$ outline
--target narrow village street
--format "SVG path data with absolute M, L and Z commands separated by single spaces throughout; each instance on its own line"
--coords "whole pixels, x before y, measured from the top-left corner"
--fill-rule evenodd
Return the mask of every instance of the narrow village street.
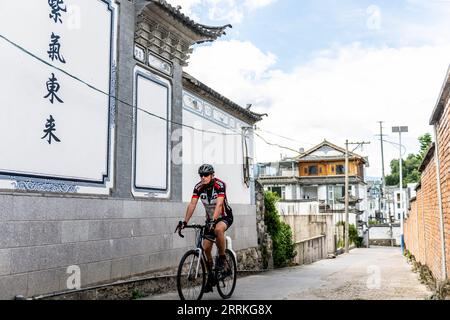
M 335 259 L 329 259 L 318 261 L 312 264 L 276 270 L 246 277 L 238 278 L 236 289 L 231 300 L 353 300 L 421 300 L 429 298 L 432 294 L 425 285 L 421 284 L 417 274 L 412 271 L 411 267 L 401 255 L 400 248 L 382 247 L 352 249 L 349 254 L 340 255 Z M 172 292 L 165 294 L 152 296 L 144 299 L 151 300 L 174 300 L 179 299 L 177 292 Z M 203 296 L 203 300 L 216 300 L 221 299 L 216 290 Z
M 0 1 L 0 296 L 0 300 L 147 300 L 157 300 L 158 309 L 166 300 L 175 305 L 203 286 L 205 277 L 223 286 L 202 296 L 210 304 L 222 304 L 222 296 L 235 300 L 266 300 L 294 304 L 301 300 L 371 300 L 450 300 L 450 0 L 349 1 L 279 0 L 92 0 Z M 177 315 L 196 315 L 185 310 Z M 362 315 L 372 312 L 371 305 Z

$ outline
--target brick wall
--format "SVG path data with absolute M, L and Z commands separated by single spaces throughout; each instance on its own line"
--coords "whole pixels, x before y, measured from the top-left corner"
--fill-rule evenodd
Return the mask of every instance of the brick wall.
M 411 202 L 411 206 L 408 217 L 405 222 L 405 243 L 406 247 L 416 258 L 420 262 L 427 265 L 436 279 L 441 279 L 441 250 L 440 227 L 440 221 L 437 192 L 436 173 L 435 159 L 433 154 L 429 159 L 428 163 L 423 169 L 420 188 L 417 191 L 417 195 L 416 200 Z
M 437 139 L 439 147 L 440 173 L 442 199 L 444 219 L 444 236 L 446 248 L 447 274 L 448 276 L 450 273 L 450 170 L 450 111 L 449 98 L 447 97 L 446 105 L 440 119 L 437 123 Z
M 422 167 L 421 187 L 418 189 L 416 200 L 411 202 L 411 208 L 409 212 L 409 216 L 405 223 L 405 243 L 408 250 L 415 256 L 417 261 L 427 265 L 437 280 L 443 280 L 442 269 L 442 257 L 440 219 L 440 215 L 438 203 L 437 175 L 435 155 L 432 149 Z M 450 112 L 449 99 L 447 95 L 444 109 L 439 119 L 436 123 L 436 140 L 438 148 L 440 165 L 439 174 L 441 181 L 441 187 L 444 221 L 445 258 L 447 271 L 447 279 L 449 278 L 450 270 Z

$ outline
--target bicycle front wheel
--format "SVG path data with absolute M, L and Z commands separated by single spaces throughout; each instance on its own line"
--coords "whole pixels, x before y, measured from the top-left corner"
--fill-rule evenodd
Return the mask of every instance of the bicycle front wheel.
M 229 268 L 228 272 L 222 274 L 221 279 L 218 279 L 217 288 L 220 295 L 223 299 L 227 299 L 231 297 L 234 291 L 236 285 L 237 275 L 237 265 L 236 260 L 232 252 L 227 248 L 225 252 Z
M 182 258 L 179 265 L 177 275 L 177 289 L 181 300 L 200 300 L 202 297 L 206 280 L 206 275 L 204 262 L 199 254 L 197 250 L 191 250 L 186 252 Z

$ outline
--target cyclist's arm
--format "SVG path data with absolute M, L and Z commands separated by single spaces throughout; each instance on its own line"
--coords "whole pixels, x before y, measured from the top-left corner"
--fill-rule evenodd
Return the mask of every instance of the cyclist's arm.
M 220 217 L 223 210 L 224 201 L 224 197 L 223 197 L 219 195 L 219 197 L 217 199 L 216 205 L 214 213 L 213 219 L 216 220 Z
M 187 224 L 193 214 L 195 210 L 198 201 L 198 197 L 192 197 L 191 201 L 188 206 L 186 212 L 185 217 L 185 221 Z

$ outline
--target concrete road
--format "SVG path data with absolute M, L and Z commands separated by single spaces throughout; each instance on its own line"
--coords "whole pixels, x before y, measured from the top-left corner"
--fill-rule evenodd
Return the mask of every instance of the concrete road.
M 294 300 L 314 300 L 319 299 L 334 300 L 375 299 L 379 300 L 390 299 L 427 299 L 433 294 L 427 287 L 419 282 L 418 274 L 412 272 L 411 267 L 401 255 L 400 248 L 380 247 L 372 247 L 374 248 L 354 249 L 348 254 L 339 255 L 338 258 L 322 260 L 309 265 L 280 269 L 246 277 L 238 278 L 236 288 L 231 300 L 281 300 L 285 299 Z M 145 298 L 151 300 L 163 300 L 180 299 L 175 291 L 167 294 L 152 296 Z M 203 296 L 203 300 L 212 300 L 221 299 L 216 290 Z

